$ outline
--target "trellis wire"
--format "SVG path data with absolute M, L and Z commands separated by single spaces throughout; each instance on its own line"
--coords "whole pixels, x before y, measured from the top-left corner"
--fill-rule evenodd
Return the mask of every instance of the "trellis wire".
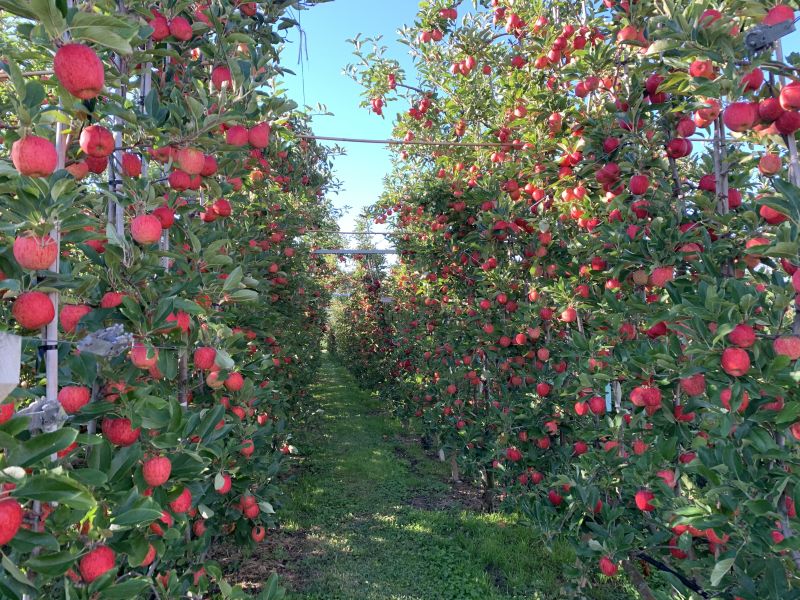
M 330 136 L 318 136 L 306 134 L 298 134 L 297 138 L 324 141 L 331 141 L 347 143 L 358 143 L 382 145 L 413 146 L 433 146 L 456 147 L 489 147 L 493 148 L 504 147 L 515 149 L 514 146 L 521 146 L 526 142 L 465 142 L 422 140 L 381 139 L 359 138 L 354 138 Z M 714 138 L 700 138 L 692 137 L 686 139 L 693 142 L 714 144 Z M 728 139 L 726 143 L 731 143 L 752 144 L 752 140 L 734 139 Z

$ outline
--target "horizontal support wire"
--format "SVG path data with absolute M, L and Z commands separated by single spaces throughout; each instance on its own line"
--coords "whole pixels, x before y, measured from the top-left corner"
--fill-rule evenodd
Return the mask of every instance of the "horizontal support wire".
M 512 147 L 516 144 L 510 143 L 491 143 L 439 141 L 414 140 L 378 139 L 347 138 L 343 137 L 321 136 L 298 134 L 297 137 L 305 139 L 351 143 L 358 143 L 388 145 L 429 146 L 481 147 Z
M 465 147 L 491 147 L 493 148 L 504 147 L 514 150 L 522 150 L 521 146 L 527 143 L 522 141 L 516 142 L 463 142 L 419 140 L 379 139 L 347 138 L 343 137 L 323 136 L 319 136 L 303 134 L 298 134 L 297 138 L 324 141 L 332 141 L 350 143 L 357 143 L 387 145 L 412 146 L 432 146 Z M 691 137 L 689 138 L 682 138 L 692 142 L 709 143 L 714 143 L 714 138 L 705 138 Z M 728 139 L 726 143 L 754 144 L 759 145 L 761 144 L 752 140 L 740 139 Z
M 391 235 L 391 232 L 363 232 L 341 231 L 310 230 L 309 230 L 304 233 L 307 234 L 328 234 L 351 235 Z
M 26 336 L 16 336 L 25 342 L 35 342 L 43 346 L 53 346 L 64 345 L 77 347 L 81 341 L 76 341 L 61 339 L 53 339 L 47 340 L 40 337 Z M 145 344 L 141 344 L 145 347 L 151 349 L 177 350 L 185 348 L 184 346 L 168 346 Z
M 312 254 L 319 255 L 381 255 L 398 254 L 397 250 L 393 249 L 319 249 L 313 251 Z

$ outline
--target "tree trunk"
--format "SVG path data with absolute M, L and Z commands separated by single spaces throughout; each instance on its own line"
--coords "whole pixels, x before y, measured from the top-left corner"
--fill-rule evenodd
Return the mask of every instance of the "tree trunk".
M 485 469 L 482 469 L 481 474 L 481 481 L 483 489 L 482 500 L 484 512 L 489 513 L 493 512 L 494 508 L 494 490 L 493 492 L 494 483 L 493 474 L 489 471 Z
M 629 559 L 622 560 L 623 569 L 640 596 L 642 600 L 656 600 L 656 599 L 641 573 L 635 564 Z
M 453 483 L 460 483 L 460 475 L 455 452 L 452 454 L 450 459 L 451 477 Z

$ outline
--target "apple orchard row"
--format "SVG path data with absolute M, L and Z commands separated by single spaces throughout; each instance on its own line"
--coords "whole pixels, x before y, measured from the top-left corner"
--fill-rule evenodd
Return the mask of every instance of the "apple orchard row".
M 277 3 L 119 4 L 101 1 L 93 4 L 44 2 L 48 9 L 34 12 L 25 3 L 8 2 L 3 67 L 8 76 L 2 88 L 4 143 L 11 156 L 0 178 L 0 288 L 4 328 L 25 338 L 20 385 L 0 409 L 3 498 L 0 502 L 1 596 L 18 598 L 67 593 L 74 598 L 184 597 L 187 593 L 243 598 L 245 593 L 226 584 L 212 553 L 218 540 L 244 547 L 263 541 L 275 524 L 286 454 L 291 453 L 291 420 L 299 415 L 316 365 L 333 269 L 312 254 L 305 228 L 333 229 L 333 213 L 324 193 L 331 180 L 327 149 L 293 136 L 308 131 L 305 118 L 288 99 L 272 94 L 271 82 L 282 75 L 279 59 L 282 32 L 295 24 Z M 45 394 L 46 383 L 35 340 L 41 331 L 44 357 L 57 351 L 57 401 L 57 424 L 35 431 L 32 418 L 17 413 Z M 76 349 L 80 340 L 115 323 L 134 336 L 132 348 L 105 357 Z M 25 76 L 24 72 L 52 72 L 52 77 Z
M 452 457 L 462 474 L 480 482 L 488 508 L 500 505 L 525 515 L 547 539 L 565 538 L 573 544 L 578 561 L 566 567 L 572 591 L 623 572 L 644 597 L 726 597 L 754 599 L 795 597 L 800 559 L 796 505 L 800 497 L 798 481 L 800 318 L 795 295 L 800 292 L 800 169 L 794 137 L 800 126 L 800 83 L 775 44 L 753 51 L 744 35 L 756 27 L 775 27 L 795 19 L 794 6 L 760 2 L 626 1 L 548 2 L 544 9 L 509 0 L 491 0 L 475 11 L 465 3 L 432 2 L 421 8 L 416 25 L 402 33 L 414 56 L 420 82 L 413 82 L 381 46 L 359 39 L 350 73 L 364 86 L 364 106 L 380 116 L 389 102 L 408 102 L 395 121 L 396 138 L 463 143 L 449 147 L 405 146 L 372 217 L 389 225 L 399 261 L 381 271 L 365 260 L 354 278 L 356 289 L 332 329 L 338 355 L 368 387 L 378 385 L 399 414 Z

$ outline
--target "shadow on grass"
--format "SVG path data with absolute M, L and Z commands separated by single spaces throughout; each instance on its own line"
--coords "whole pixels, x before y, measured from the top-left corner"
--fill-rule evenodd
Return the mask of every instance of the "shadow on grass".
M 483 514 L 474 511 L 467 490 L 454 489 L 447 481 L 448 467 L 427 457 L 418 445 L 408 443 L 397 421 L 386 414 L 379 397 L 358 389 L 351 376 L 326 359 L 313 398 L 322 412 L 316 425 L 305 428 L 296 441 L 304 460 L 282 516 L 284 535 L 293 542 L 281 564 L 294 600 L 505 600 L 572 597 L 563 572 L 576 558 L 566 543 L 546 547 L 542 538 L 511 515 Z M 581 597 L 620 600 L 634 597 L 619 579 L 598 582 Z

